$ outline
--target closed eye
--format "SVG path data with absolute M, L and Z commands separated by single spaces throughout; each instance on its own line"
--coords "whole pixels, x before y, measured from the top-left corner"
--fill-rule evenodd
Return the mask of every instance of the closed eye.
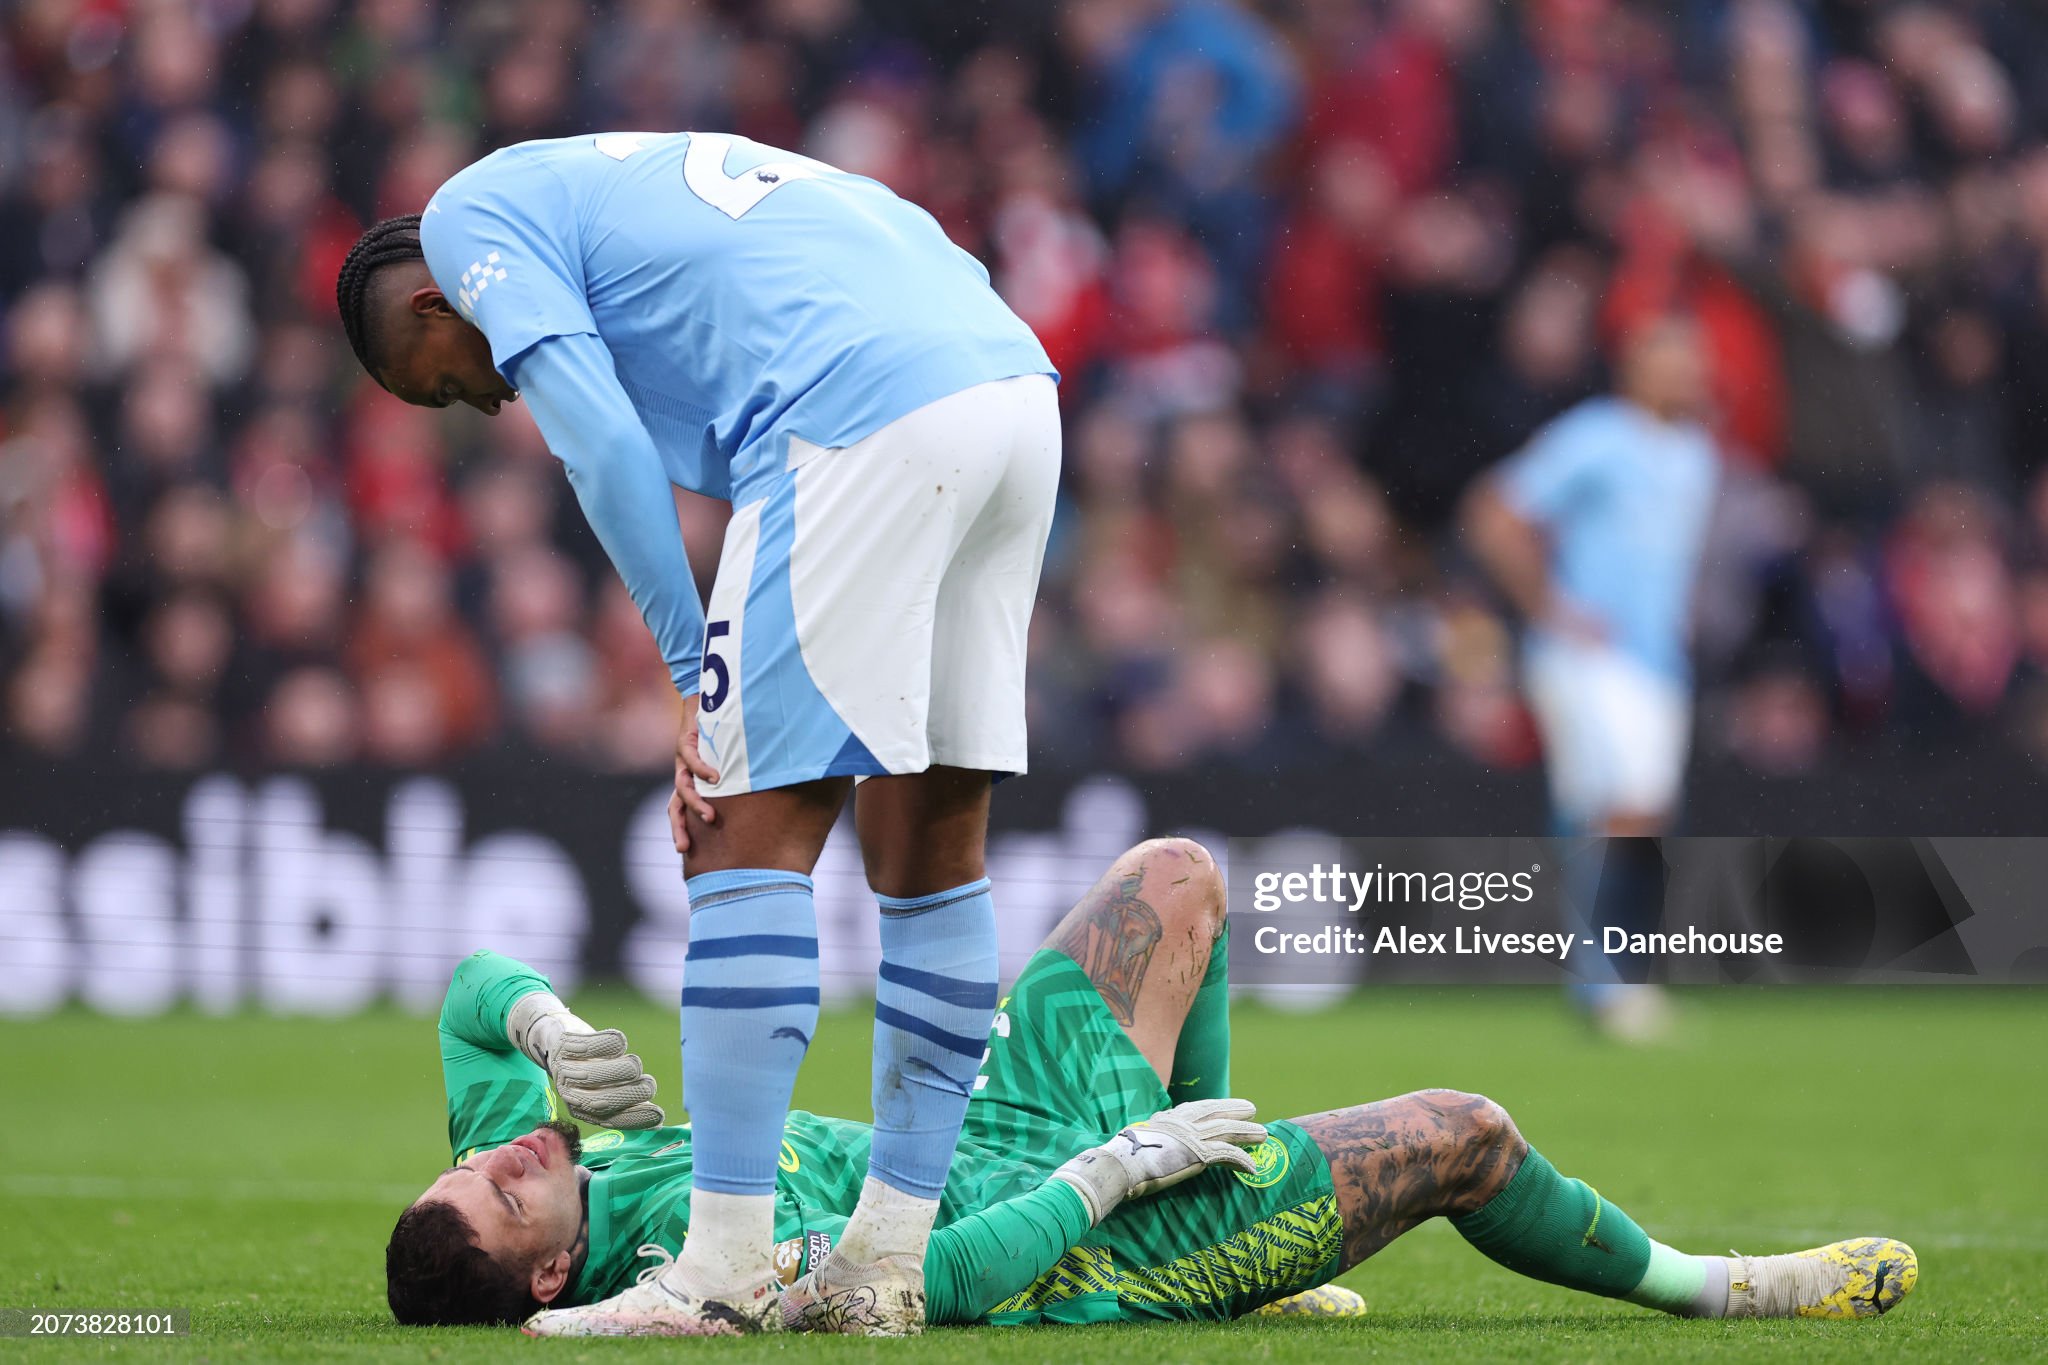
M 477 1174 L 491 1186 L 514 1216 L 524 1218 L 524 1203 L 475 1167 L 465 1166 L 456 1166 L 448 1169 L 443 1175 L 461 1171 Z

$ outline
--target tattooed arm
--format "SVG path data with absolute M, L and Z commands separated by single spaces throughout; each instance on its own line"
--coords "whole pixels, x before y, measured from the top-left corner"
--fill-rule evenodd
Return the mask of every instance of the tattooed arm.
M 1511 1180 L 1529 1148 L 1503 1109 L 1485 1097 L 1446 1090 L 1426 1090 L 1391 1099 L 1295 1119 L 1313 1138 L 1329 1162 L 1344 1229 L 1345 1268 L 1361 1262 L 1430 1216 L 1468 1214 L 1485 1204 Z

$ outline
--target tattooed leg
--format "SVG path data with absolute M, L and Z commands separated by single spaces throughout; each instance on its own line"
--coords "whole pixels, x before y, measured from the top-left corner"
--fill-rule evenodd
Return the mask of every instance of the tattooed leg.
M 1213 857 L 1196 841 L 1176 838 L 1146 841 L 1124 853 L 1056 928 L 1045 945 L 1068 955 L 1087 973 L 1108 1007 L 1165 1083 L 1171 1079 L 1177 1041 L 1209 963 L 1211 949 L 1225 926 L 1225 888 Z
M 1882 1238 L 1824 1248 L 1792 1257 L 1743 1260 L 1686 1255 L 1649 1238 L 1629 1216 L 1584 1182 L 1562 1174 L 1526 1143 L 1501 1107 L 1482 1097 L 1439 1089 L 1296 1120 L 1317 1142 L 1329 1162 L 1343 1224 L 1343 1265 L 1354 1266 L 1426 1218 L 1442 1215 L 1477 1250 L 1514 1272 L 1574 1289 L 1687 1316 L 1720 1316 L 1731 1310 L 1733 1280 L 1790 1266 L 1783 1274 L 1803 1285 L 1836 1276 L 1844 1285 L 1871 1288 L 1869 1303 L 1819 1302 L 1811 1310 L 1821 1316 L 1869 1315 L 1885 1311 L 1909 1289 L 1918 1272 L 1910 1249 Z M 1897 1272 L 1891 1299 L 1879 1297 L 1888 1269 Z M 1826 1271 L 1802 1263 L 1817 1260 L 1835 1267 Z
M 1503 1108 L 1484 1097 L 1446 1090 L 1427 1090 L 1388 1100 L 1308 1116 L 1295 1120 L 1315 1141 L 1329 1163 L 1343 1226 L 1345 1268 L 1355 1266 L 1428 1217 L 1471 1214 L 1492 1200 L 1511 1180 L 1529 1149 Z

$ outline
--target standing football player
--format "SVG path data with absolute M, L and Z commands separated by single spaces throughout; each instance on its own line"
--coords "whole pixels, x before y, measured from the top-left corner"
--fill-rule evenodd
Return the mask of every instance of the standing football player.
M 1674 316 L 1624 339 L 1618 359 L 1618 392 L 1584 401 L 1552 422 L 1476 486 L 1466 509 L 1471 546 L 1525 619 L 1525 684 L 1543 739 L 1557 834 L 1602 837 L 1604 845 L 1574 847 L 1566 856 L 1566 876 L 1577 911 L 1566 923 L 1575 933 L 1596 933 L 1613 924 L 1637 933 L 1655 926 L 1662 907 L 1661 856 L 1649 839 L 1669 831 L 1678 805 L 1692 729 L 1690 619 L 1718 482 L 1718 453 L 1703 417 L 1709 401 L 1705 354 L 1695 323 Z M 1591 958 L 1600 977 L 1573 992 L 1605 1032 L 1626 1041 L 1653 1042 L 1668 1029 L 1661 990 L 1642 981 L 1647 962 L 1598 954 Z
M 1025 770 L 1024 648 L 1058 481 L 1057 377 L 1037 340 L 931 217 L 876 182 L 740 138 L 714 133 L 607 133 L 506 147 L 453 176 L 419 215 L 378 222 L 356 244 L 338 278 L 339 308 L 356 357 L 386 390 L 417 406 L 465 402 L 489 414 L 523 396 L 662 651 L 683 701 L 670 815 L 693 910 L 680 1010 L 685 1091 L 696 1143 L 691 1238 L 667 1272 L 589 1309 L 612 1331 L 746 1333 L 826 1318 L 831 1299 L 873 1296 L 879 1334 L 915 1334 L 925 1321 L 922 1261 L 996 1003 L 997 941 L 984 848 L 992 776 Z M 812 867 L 857 778 L 856 828 L 882 917 L 873 1063 L 874 1140 L 867 1179 L 844 1237 L 826 1263 L 780 1297 L 772 1257 L 775 1178 L 785 1116 L 819 1008 Z M 729 499 L 733 507 L 708 611 L 698 602 L 671 488 Z M 541 1056 L 560 1021 L 533 1018 Z

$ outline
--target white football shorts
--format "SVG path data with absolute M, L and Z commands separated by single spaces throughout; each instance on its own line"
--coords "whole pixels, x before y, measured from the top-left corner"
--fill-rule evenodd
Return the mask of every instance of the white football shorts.
M 1610 645 L 1532 637 L 1526 650 L 1525 669 L 1529 699 L 1542 736 L 1551 798 L 1560 815 L 1589 827 L 1617 815 L 1670 815 L 1679 798 L 1690 741 L 1691 696 L 1688 688 Z
M 780 787 L 828 776 L 915 773 L 937 764 L 1009 774 L 1026 770 L 1025 671 L 1027 636 L 1053 513 L 1062 452 L 1056 383 L 1044 374 L 983 383 L 926 405 L 848 447 L 825 448 L 792 438 L 788 466 L 762 495 L 737 508 L 729 522 L 707 615 L 699 713 L 701 750 L 722 776 L 698 789 L 711 798 Z

